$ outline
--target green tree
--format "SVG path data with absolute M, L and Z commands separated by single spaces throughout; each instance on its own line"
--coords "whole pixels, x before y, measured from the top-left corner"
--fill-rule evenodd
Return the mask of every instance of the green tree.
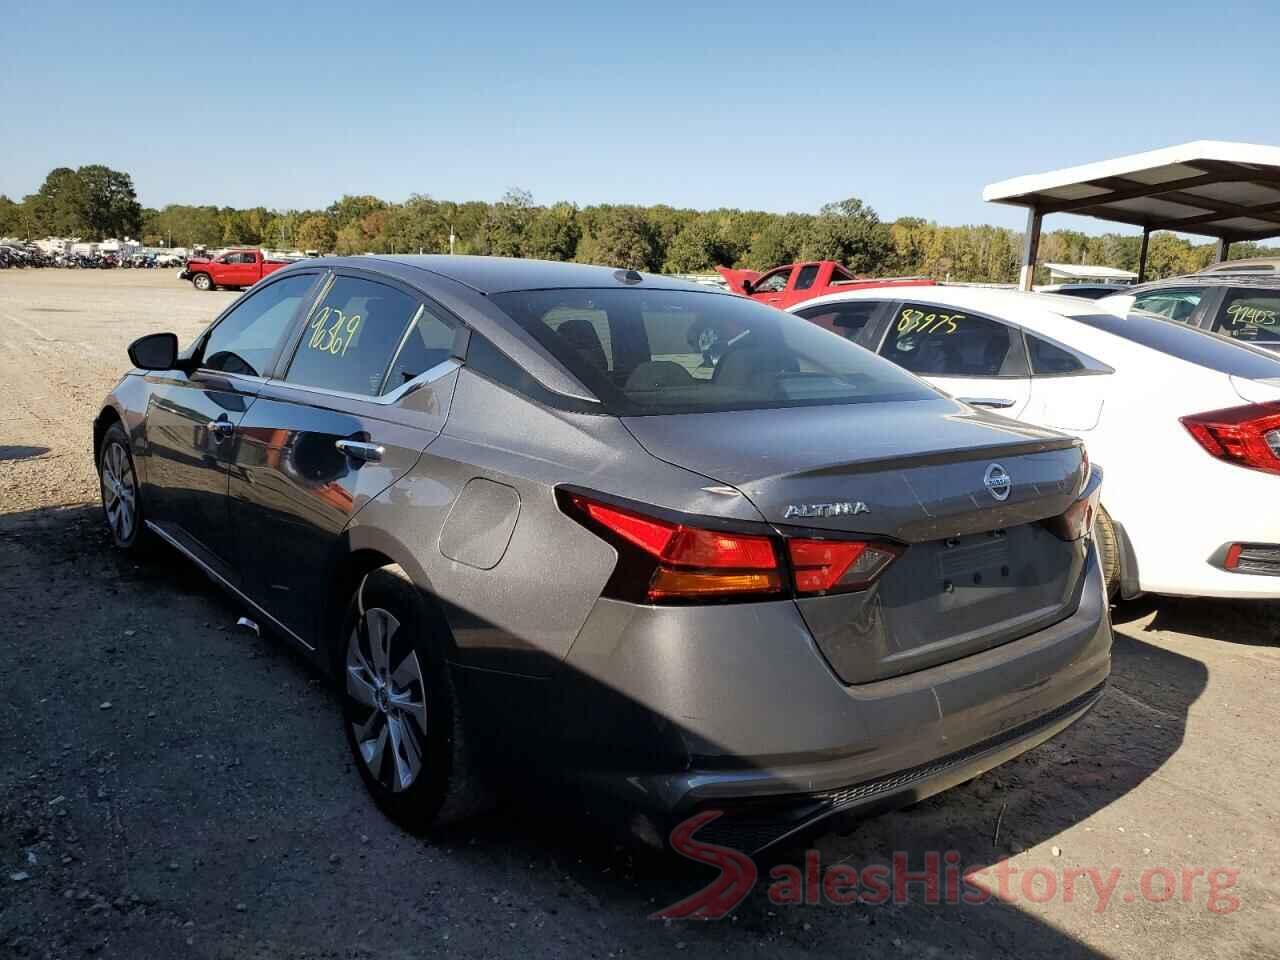
M 381 199 L 371 195 L 344 195 L 341 199 L 336 201 L 327 208 L 326 212 L 339 228 L 346 226 L 354 222 L 363 221 L 369 214 L 387 209 L 389 205 Z
M 524 254 L 525 235 L 537 213 L 530 192 L 514 187 L 506 192 L 500 201 L 490 207 L 479 236 L 475 238 L 478 252 L 493 256 L 518 257 Z
M 802 245 L 810 230 L 813 217 L 796 214 L 770 217 L 753 236 L 742 264 L 751 269 L 762 271 L 778 265 L 794 262 L 800 258 Z
M 561 202 L 546 208 L 538 210 L 528 225 L 523 242 L 523 251 L 526 256 L 548 260 L 566 261 L 574 259 L 581 235 L 577 206 L 571 203 Z
M 733 258 L 727 254 L 717 223 L 710 216 L 702 216 L 692 220 L 678 232 L 666 247 L 663 270 L 667 272 L 686 273 L 709 270 L 718 265 L 732 262 Z
M 833 259 L 842 262 L 855 272 L 873 274 L 882 269 L 889 261 L 892 251 L 888 228 L 880 220 L 875 211 L 858 198 L 851 197 L 841 201 L 824 205 L 810 226 L 808 233 L 801 245 L 801 258 L 809 260 Z
M 595 207 L 592 227 L 579 248 L 578 259 L 616 267 L 644 270 L 656 270 L 660 264 L 657 258 L 657 250 L 651 227 L 642 210 L 632 206 Z
M 305 251 L 315 250 L 323 254 L 334 251 L 336 243 L 336 232 L 332 221 L 329 217 L 322 215 L 312 215 L 302 221 L 298 227 L 296 240 L 297 246 Z
M 95 238 L 136 237 L 142 230 L 142 210 L 129 174 L 111 169 L 103 165 L 89 165 L 78 168 L 76 175 L 80 182 L 80 193 L 83 217 L 87 233 Z
M 22 206 L 5 195 L 0 194 L 0 237 L 15 237 L 23 233 L 23 225 Z
M 27 198 L 38 230 L 49 235 L 66 237 L 87 235 L 89 229 L 85 217 L 84 184 L 74 169 L 59 166 L 50 172 L 36 194 Z

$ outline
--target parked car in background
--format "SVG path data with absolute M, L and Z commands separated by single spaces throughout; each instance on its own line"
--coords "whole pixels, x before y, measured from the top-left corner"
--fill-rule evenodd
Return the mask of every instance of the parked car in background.
M 190 280 L 196 289 L 207 291 L 223 287 L 239 289 L 253 285 L 266 276 L 289 265 L 294 261 L 283 259 L 268 259 L 261 250 L 230 250 L 212 259 L 198 258 L 189 259 L 178 278 Z
M 1234 274 L 1244 273 L 1255 274 L 1263 274 L 1280 277 L 1280 256 L 1245 258 L 1216 262 L 1198 273 L 1201 275 Z
M 708 287 L 622 270 L 504 258 L 366 256 L 303 261 L 277 272 L 232 305 L 180 355 L 174 334 L 151 334 L 130 346 L 133 367 L 106 399 L 93 430 L 106 521 L 118 548 L 133 551 L 153 536 L 186 554 L 268 625 L 340 679 L 344 732 L 356 767 L 378 804 L 400 822 L 417 827 L 467 811 L 478 771 L 503 769 L 525 787 L 538 774 L 581 786 L 654 843 L 695 812 L 725 811 L 699 834 L 754 853 L 833 816 L 907 804 L 977 775 L 1064 730 L 1097 702 L 1109 672 L 1111 633 L 1091 524 L 1100 482 L 1077 439 L 969 409 L 886 361 L 790 315 Z M 710 368 L 689 344 L 690 328 L 710 325 L 728 331 L 731 345 Z
M 1133 284 L 1111 283 L 1086 283 L 1082 282 L 1045 285 L 1035 287 L 1035 291 L 1041 293 L 1057 294 L 1095 300 L 1115 294 L 1127 292 L 1132 289 Z
M 1142 285 L 1128 292 L 1098 300 L 1099 307 L 1117 315 L 1127 315 L 1134 310 L 1152 313 L 1238 341 L 1280 353 L 1280 274 L 1273 276 L 1262 273 L 1232 273 L 1228 272 L 1198 274 L 1168 279 Z
M 1165 594 L 1252 598 L 1280 598 L 1280 512 L 1259 507 L 1280 497 L 1280 357 L 1152 314 L 1111 315 L 1086 300 L 1016 291 L 942 286 L 910 292 L 872 291 L 836 295 L 792 309 L 801 317 L 844 325 L 854 340 L 971 405 L 993 409 L 1024 422 L 1070 432 L 1087 440 L 1090 454 L 1107 472 L 1098 527 L 1109 591 L 1128 597 L 1143 591 Z
M 816 261 L 791 264 L 774 268 L 762 274 L 751 270 L 717 267 L 717 271 L 725 280 L 731 291 L 784 310 L 796 303 L 841 290 L 885 286 L 920 286 L 933 285 L 935 281 L 924 277 L 882 278 L 857 278 L 836 261 Z

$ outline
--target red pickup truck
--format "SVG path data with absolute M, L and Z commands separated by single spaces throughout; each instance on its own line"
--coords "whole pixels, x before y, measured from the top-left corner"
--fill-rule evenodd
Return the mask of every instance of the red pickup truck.
M 785 309 L 799 302 L 832 293 L 884 286 L 932 286 L 936 282 L 926 277 L 875 278 L 857 278 L 837 262 L 828 260 L 796 263 L 777 267 L 763 274 L 749 270 L 739 270 L 723 267 L 716 267 L 732 291 L 780 309 Z
M 269 274 L 288 265 L 294 261 L 285 259 L 268 259 L 261 250 L 230 250 L 213 259 L 203 258 L 189 259 L 179 279 L 190 280 L 196 289 L 204 291 L 216 290 L 219 286 L 234 289 L 238 289 L 250 286 Z

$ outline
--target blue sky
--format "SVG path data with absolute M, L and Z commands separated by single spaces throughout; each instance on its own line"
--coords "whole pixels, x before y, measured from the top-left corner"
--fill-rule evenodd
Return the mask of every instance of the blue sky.
M 296 207 L 324 206 L 344 193 L 371 193 L 397 201 L 416 191 L 444 199 L 495 199 L 511 186 L 527 188 L 539 201 L 626 202 L 811 211 L 826 201 L 859 195 L 887 218 L 915 214 L 947 223 L 991 222 L 1021 228 L 1021 212 L 981 202 L 981 187 L 994 180 L 1204 138 L 1280 144 L 1276 40 L 1280 33 L 1280 3 L 1084 2 L 883 2 L 570 4 L 300 3 L 25 3 L 7 14 L 0 77 L 7 92 L 0 118 L 0 192 L 17 198 L 35 190 L 50 167 L 98 162 L 131 172 L 144 205 L 179 202 Z M 1058 217 L 1046 225 L 1108 229 L 1099 223 Z

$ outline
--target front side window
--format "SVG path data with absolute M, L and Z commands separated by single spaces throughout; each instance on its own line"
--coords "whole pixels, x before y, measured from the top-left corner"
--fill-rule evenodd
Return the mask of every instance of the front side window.
M 1203 291 L 1195 288 L 1177 289 L 1172 288 L 1145 292 L 1134 297 L 1133 309 L 1156 314 L 1184 323 L 1190 323 L 1202 299 Z
M 797 315 L 839 334 L 849 340 L 855 340 L 880 306 L 882 301 L 859 300 L 826 304 L 796 311 Z
M 271 361 L 302 301 L 315 279 L 315 274 L 306 273 L 285 277 L 247 296 L 219 321 L 209 334 L 202 350 L 201 366 L 208 369 L 250 376 L 265 376 Z
M 674 414 L 921 399 L 937 396 L 928 387 L 879 358 L 805 320 L 741 297 L 687 291 L 570 289 L 496 294 L 491 299 L 598 396 L 608 412 L 617 415 Z M 566 325 L 576 320 L 572 335 L 565 336 Z
M 409 323 L 418 319 L 425 312 L 419 300 L 394 287 L 361 278 L 338 276 L 318 299 L 307 319 L 307 325 L 285 378 L 286 382 L 360 395 L 375 396 L 380 394 L 391 363 L 405 337 Z
M 990 378 L 1014 373 L 1013 366 L 1017 355 L 1014 350 L 1013 329 L 1003 323 L 954 308 L 907 302 L 898 309 L 880 350 L 881 355 L 910 371 L 922 375 L 953 377 Z
M 1240 341 L 1270 346 L 1280 345 L 1280 291 L 1275 290 L 1257 291 L 1243 289 L 1230 291 L 1219 310 L 1214 322 L 1213 331 Z
M 777 293 L 785 290 L 791 273 L 790 267 L 764 275 L 752 288 L 752 293 Z
M 815 264 L 811 264 L 801 267 L 798 273 L 795 286 L 795 290 L 802 290 L 809 289 L 813 285 L 819 271 L 819 266 Z

